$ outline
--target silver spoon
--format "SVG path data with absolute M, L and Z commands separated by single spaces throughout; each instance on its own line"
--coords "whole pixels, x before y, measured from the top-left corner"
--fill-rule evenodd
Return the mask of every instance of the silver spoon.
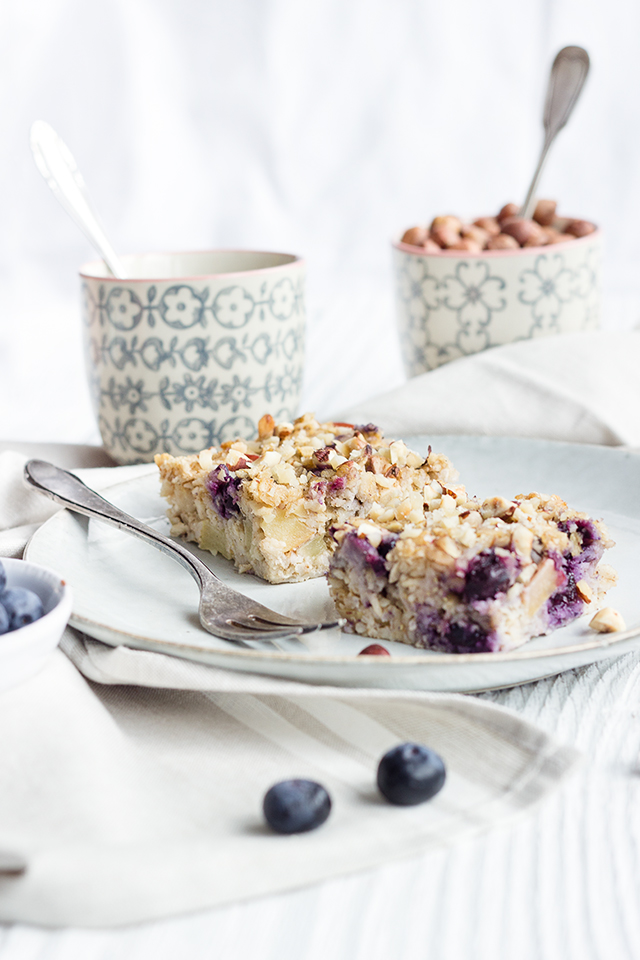
M 590 66 L 589 56 L 583 48 L 576 46 L 568 46 L 559 51 L 552 65 L 547 90 L 543 119 L 545 137 L 540 157 L 524 203 L 519 215 L 523 218 L 530 219 L 534 210 L 537 187 L 548 152 L 557 134 L 566 124 L 572 112 L 585 82 Z
M 103 258 L 111 272 L 116 278 L 123 279 L 127 276 L 120 260 L 106 234 L 96 211 L 76 162 L 69 149 L 49 124 L 39 120 L 33 123 L 30 134 L 30 145 L 37 167 L 58 200 Z

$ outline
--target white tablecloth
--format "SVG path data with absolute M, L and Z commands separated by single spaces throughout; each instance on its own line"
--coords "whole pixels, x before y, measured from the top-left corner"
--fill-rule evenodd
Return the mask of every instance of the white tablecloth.
M 296 892 L 115 931 L 43 930 L 19 924 L 0 929 L 2 960 L 83 958 L 137 960 L 175 957 L 268 960 L 317 960 L 327 957 L 337 960 L 410 960 L 423 956 L 454 960 L 637 960 L 640 955 L 640 922 L 637 906 L 640 896 L 640 707 L 640 656 L 631 654 L 517 688 L 480 695 L 482 699 L 512 708 L 566 744 L 577 746 L 586 756 L 581 771 L 533 815 L 517 824 L 497 828 L 485 836 L 357 875 L 329 881 Z M 615 442 L 640 419 L 609 405 L 606 384 L 596 382 L 587 397 L 595 440 Z M 554 393 L 553 378 L 541 375 L 528 381 L 537 383 L 547 416 L 563 408 L 568 391 L 574 399 L 582 392 L 579 384 Z M 617 350 L 632 356 L 638 349 L 638 335 L 630 334 L 626 343 L 593 338 L 594 354 L 606 367 Z M 389 417 L 420 387 L 415 380 L 401 393 L 378 404 L 378 411 Z M 627 378 L 628 390 L 616 384 L 622 402 L 637 404 L 637 380 Z M 490 364 L 498 378 L 497 353 L 471 364 L 470 378 Z M 587 422 L 579 417 L 565 420 L 566 429 Z M 459 377 L 454 364 L 446 376 Z M 421 390 L 431 390 L 429 377 Z

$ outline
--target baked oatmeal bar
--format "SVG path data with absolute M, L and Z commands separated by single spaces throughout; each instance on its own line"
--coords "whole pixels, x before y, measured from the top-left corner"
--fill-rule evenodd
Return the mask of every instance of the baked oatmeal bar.
M 421 522 L 425 509 L 424 490 L 433 480 L 451 484 L 457 476 L 448 458 L 430 451 L 426 458 L 409 450 L 403 442 L 386 440 L 374 424 L 318 423 L 310 413 L 291 423 L 276 424 L 269 414 L 260 420 L 258 441 L 234 440 L 190 456 L 159 455 L 155 458 L 162 482 L 161 494 L 168 500 L 172 535 L 196 542 L 201 548 L 233 560 L 241 572 L 252 572 L 273 583 L 295 581 L 325 575 L 335 543 L 329 528 L 352 518 L 368 516 L 383 521 L 396 517 L 411 522 Z
M 607 590 L 615 583 L 616 573 L 600 561 L 605 549 L 613 545 L 603 524 L 571 509 L 558 497 L 533 493 L 508 501 L 498 496 L 481 502 L 467 496 L 463 488 L 444 490 L 441 484 L 432 482 L 431 507 L 420 524 L 406 523 L 401 519 L 381 524 L 356 519 L 335 529 L 337 548 L 332 557 L 328 581 L 339 615 L 347 619 L 347 629 L 364 635 L 412 644 L 418 647 L 457 653 L 505 651 L 568 623 L 588 610 L 593 613 Z

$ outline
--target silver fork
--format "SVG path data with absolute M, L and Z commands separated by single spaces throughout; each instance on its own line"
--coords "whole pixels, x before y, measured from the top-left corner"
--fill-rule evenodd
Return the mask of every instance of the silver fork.
M 338 618 L 322 622 L 302 622 L 279 614 L 227 586 L 203 563 L 183 546 L 127 514 L 95 492 L 74 475 L 46 461 L 32 459 L 25 465 L 25 478 L 28 483 L 58 503 L 72 511 L 103 521 L 152 544 L 163 552 L 179 561 L 195 579 L 200 589 L 199 617 L 202 625 L 208 632 L 225 639 L 239 642 L 261 640 L 271 640 L 339 626 L 346 622 Z

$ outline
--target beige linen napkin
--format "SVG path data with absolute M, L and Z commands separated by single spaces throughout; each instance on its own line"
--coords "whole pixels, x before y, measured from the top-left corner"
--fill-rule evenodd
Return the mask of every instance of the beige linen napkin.
M 567 334 L 518 342 L 460 359 L 411 380 L 400 388 L 339 412 L 335 418 L 357 423 L 372 421 L 378 424 L 391 436 L 418 434 L 461 434 L 511 436 L 640 447 L 640 331 Z
M 524 812 L 559 784 L 576 762 L 577 754 L 505 709 L 466 696 L 321 687 L 225 671 L 156 654 L 106 646 L 68 629 L 59 650 L 39 675 L 0 696 L 0 846 L 21 850 L 30 862 L 24 877 L 0 880 L 0 919 L 56 924 L 117 925 L 289 889 L 411 855 L 435 844 L 452 842 Z M 638 381 L 614 377 L 617 362 L 638 364 L 637 339 L 628 334 L 626 341 L 568 337 L 506 348 L 448 365 L 358 409 L 357 420 L 377 419 L 398 434 L 471 430 L 499 433 L 510 423 L 513 433 L 600 442 L 638 443 Z M 395 808 L 380 799 L 374 787 L 377 761 L 385 750 L 404 739 L 427 743 L 443 755 L 449 771 L 445 788 L 432 802 L 413 808 Z M 274 781 L 299 775 L 324 782 L 333 797 L 333 813 L 323 828 L 305 835 L 279 838 L 264 828 L 260 812 L 263 793 Z M 56 509 L 20 483 L 23 457 L 4 453 L 0 460 L 0 553 L 16 555 L 33 529 Z M 155 469 L 147 466 L 78 472 L 96 488 Z M 518 431 L 514 410 L 528 395 L 533 406 L 522 413 L 525 431 Z M 568 359 L 563 381 L 552 357 L 564 349 Z M 602 370 L 607 388 L 615 389 L 616 403 L 607 407 Z M 454 399 L 464 387 L 467 401 Z
M 0 696 L 0 845 L 21 850 L 30 864 L 24 877 L 0 880 L 0 919 L 86 926 L 114 925 L 191 911 L 258 895 L 275 893 L 413 855 L 433 845 L 455 841 L 522 813 L 558 784 L 575 762 L 576 754 L 509 711 L 466 696 L 323 688 L 228 673 L 156 655 L 117 649 L 96 668 L 90 649 L 98 645 L 67 636 L 64 647 L 83 671 L 109 680 L 109 685 L 90 683 L 59 650 L 39 676 Z M 396 808 L 380 799 L 374 785 L 378 758 L 393 745 L 408 740 L 426 743 L 443 755 L 449 772 L 444 789 L 430 803 L 411 808 Z M 262 795 L 276 780 L 302 776 L 324 783 L 334 801 L 331 817 L 318 831 L 291 837 L 274 836 L 262 823 Z M 175 689 L 128 686 L 126 678 L 144 675 Z

